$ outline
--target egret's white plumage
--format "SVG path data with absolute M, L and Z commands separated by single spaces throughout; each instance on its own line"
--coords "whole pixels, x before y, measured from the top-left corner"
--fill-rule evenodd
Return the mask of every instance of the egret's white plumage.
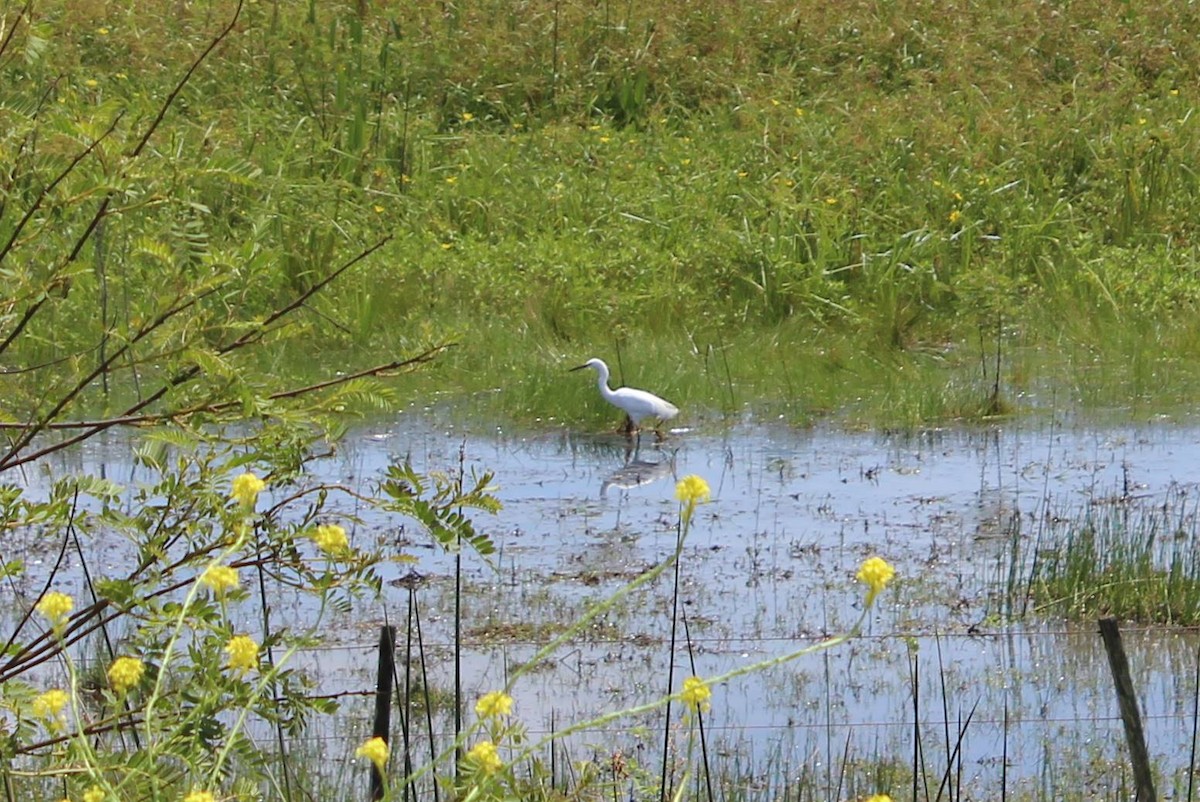
M 608 385 L 610 373 L 607 364 L 601 359 L 593 358 L 571 370 L 581 370 L 588 367 L 594 369 L 598 375 L 598 388 L 603 399 L 626 413 L 635 428 L 644 419 L 668 420 L 677 415 L 679 410 L 675 405 L 645 390 L 626 387 L 611 389 Z

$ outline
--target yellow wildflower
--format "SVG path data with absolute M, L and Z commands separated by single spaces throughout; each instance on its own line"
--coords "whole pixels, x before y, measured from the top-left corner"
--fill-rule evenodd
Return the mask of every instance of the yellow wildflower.
M 58 689 L 51 689 L 37 696 L 32 703 L 31 707 L 33 715 L 39 718 L 52 720 L 59 716 L 69 700 L 69 696 L 65 691 Z
M 145 668 L 143 662 L 137 658 L 124 656 L 116 659 L 110 667 L 107 673 L 110 684 L 118 694 L 124 693 L 139 683 L 143 675 Z
M 107 36 L 110 32 L 109 28 L 102 26 L 97 29 L 97 32 L 102 36 Z
M 877 556 L 872 556 L 864 561 L 856 574 L 856 578 L 868 585 L 868 591 L 866 603 L 869 607 L 878 595 L 895 576 L 895 571 L 892 565 L 882 558 Z
M 685 527 L 690 520 L 698 503 L 708 501 L 711 496 L 710 488 L 703 478 L 696 475 L 689 475 L 680 480 L 676 486 L 676 498 L 683 504 L 682 517 Z
M 74 607 L 74 601 L 71 596 L 57 591 L 50 591 L 45 594 L 36 606 L 37 611 L 47 618 L 53 627 L 57 629 L 65 624 L 67 618 Z
M 705 480 L 697 475 L 689 475 L 680 480 L 676 487 L 676 498 L 681 502 L 693 504 L 709 501 L 711 495 L 711 489 Z
M 691 676 L 684 679 L 681 700 L 688 705 L 689 709 L 701 712 L 707 712 L 711 707 L 711 690 L 706 682 L 698 676 Z
M 342 526 L 335 524 L 325 524 L 317 526 L 313 536 L 313 540 L 322 552 L 334 556 L 342 554 L 349 550 L 349 546 L 346 531 Z
M 98 81 L 95 79 L 86 79 L 83 83 L 89 88 L 94 88 L 98 86 Z
M 481 696 L 475 707 L 476 714 L 483 718 L 497 717 L 510 714 L 513 703 L 512 697 L 501 691 L 493 691 Z
M 466 755 L 467 759 L 476 765 L 481 772 L 488 774 L 494 773 L 503 767 L 503 762 L 499 756 L 495 744 L 490 741 L 486 740 L 475 745 Z
M 201 583 L 213 591 L 219 596 L 223 596 L 227 591 L 237 588 L 239 584 L 238 574 L 237 570 L 229 566 L 219 565 L 210 565 L 203 573 L 200 579 Z
M 953 224 L 958 222 L 961 217 L 961 213 L 959 209 L 954 209 L 949 213 L 948 218 L 949 222 Z
M 232 483 L 231 495 L 245 510 L 253 510 L 257 502 L 258 495 L 265 487 L 265 482 L 252 473 L 247 472 L 235 477 Z
M 183 802 L 215 802 L 215 798 L 213 794 L 207 791 L 194 790 L 184 797 Z
M 382 774 L 389 756 L 389 748 L 387 742 L 377 736 L 375 736 L 363 743 L 356 751 L 356 756 L 367 758 L 374 764 L 378 771 Z
M 232 637 L 223 649 L 228 656 L 228 668 L 242 674 L 258 667 L 259 644 L 247 635 L 238 635 Z
M 103 788 L 98 785 L 94 785 L 82 795 L 82 802 L 102 802 L 106 799 L 107 795 Z
M 474 115 L 470 112 L 463 112 L 460 119 L 464 122 L 469 122 L 474 119 Z
M 865 802 L 892 802 L 891 797 L 885 794 L 878 794 L 870 797 L 865 800 Z

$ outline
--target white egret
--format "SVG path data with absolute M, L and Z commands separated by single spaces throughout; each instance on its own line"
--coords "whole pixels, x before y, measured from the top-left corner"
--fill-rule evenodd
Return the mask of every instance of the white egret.
M 592 358 L 584 364 L 570 370 L 574 371 L 591 368 L 598 373 L 598 387 L 601 395 L 604 400 L 624 411 L 628 417 L 630 433 L 637 430 L 641 421 L 648 418 L 664 421 L 672 418 L 678 414 L 678 408 L 669 402 L 645 390 L 626 387 L 611 389 L 608 385 L 610 373 L 607 365 L 602 359 Z

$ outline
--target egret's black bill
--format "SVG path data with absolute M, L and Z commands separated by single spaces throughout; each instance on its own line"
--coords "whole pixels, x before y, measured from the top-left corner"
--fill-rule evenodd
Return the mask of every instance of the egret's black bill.
M 586 363 L 570 369 L 568 372 L 572 372 L 584 369 L 590 367 Z

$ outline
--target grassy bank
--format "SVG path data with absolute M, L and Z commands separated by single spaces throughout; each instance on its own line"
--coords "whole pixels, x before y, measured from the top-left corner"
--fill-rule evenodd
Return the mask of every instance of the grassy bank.
M 266 383 L 322 365 L 365 366 L 429 343 L 459 342 L 426 377 L 391 385 L 401 401 L 490 391 L 489 413 L 525 420 L 603 415 L 580 379 L 559 372 L 593 354 L 626 365 L 629 379 L 716 415 L 748 404 L 798 420 L 840 409 L 875 424 L 979 416 L 1038 403 L 1167 409 L 1194 396 L 1200 275 L 1194 234 L 1200 210 L 1194 167 L 1200 11 L 1094 0 L 1061 8 L 1033 2 L 946 5 L 921 2 L 818 4 L 357 3 L 202 3 L 164 6 L 164 14 L 96 1 L 5 6 L 0 99 L 5 164 L 0 262 L 10 288 L 2 319 L 11 366 L 57 365 L 49 383 L 69 382 L 165 308 L 180 288 L 203 293 L 186 317 L 134 343 L 127 360 L 141 382 L 197 364 L 210 382 Z M 311 288 L 334 268 L 385 237 L 388 241 L 302 305 L 268 362 L 225 362 L 217 344 Z M 46 372 L 32 371 L 19 405 L 45 395 Z M 230 20 L 234 26 L 182 85 L 181 79 Z M 112 393 L 139 392 L 125 380 Z

